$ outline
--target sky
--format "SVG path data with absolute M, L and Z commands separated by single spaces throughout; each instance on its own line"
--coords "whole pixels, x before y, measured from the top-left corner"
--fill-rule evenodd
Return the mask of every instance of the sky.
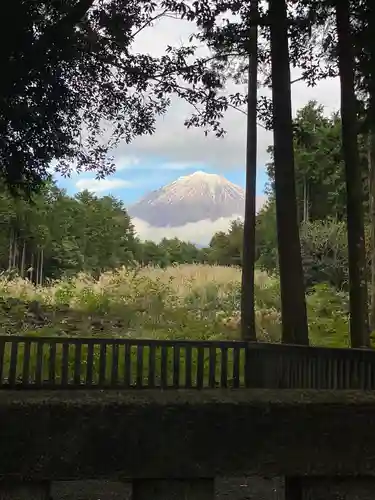
M 103 180 L 96 181 L 94 173 L 74 174 L 68 179 L 55 175 L 57 184 L 71 194 L 87 189 L 99 195 L 110 194 L 122 200 L 127 207 L 151 191 L 171 182 L 180 176 L 200 170 L 225 176 L 228 180 L 243 187 L 245 183 L 245 152 L 246 116 L 237 110 L 228 110 L 223 123 L 227 133 L 224 138 L 218 139 L 213 135 L 206 137 L 201 129 L 186 129 L 182 123 L 193 112 L 189 105 L 176 98 L 165 116 L 158 118 L 154 135 L 136 138 L 131 144 L 122 143 L 114 153 L 116 168 L 116 173 Z M 154 26 L 144 30 L 137 36 L 133 50 L 157 56 L 164 54 L 167 45 L 178 45 L 186 42 L 192 31 L 192 25 L 185 21 L 165 18 L 158 21 Z M 339 108 L 340 91 L 338 79 L 328 79 L 309 89 L 302 81 L 292 84 L 292 104 L 294 113 L 311 99 L 315 99 L 325 107 L 327 115 Z M 146 225 L 141 221 L 135 221 L 136 229 L 140 237 L 157 241 L 164 236 L 182 236 L 194 242 L 200 234 L 198 243 L 205 244 L 214 232 L 226 229 L 230 221 L 222 220 L 210 224 L 207 220 L 187 228 L 168 229 L 162 233 Z M 272 142 L 272 133 L 258 126 L 257 206 L 260 207 L 265 200 L 264 189 L 267 179 L 265 168 L 268 158 L 266 150 Z M 233 84 L 233 88 L 228 88 L 228 92 L 244 90 Z M 299 76 L 298 70 L 292 70 L 292 80 Z M 262 94 L 269 95 L 268 91 L 261 90 Z

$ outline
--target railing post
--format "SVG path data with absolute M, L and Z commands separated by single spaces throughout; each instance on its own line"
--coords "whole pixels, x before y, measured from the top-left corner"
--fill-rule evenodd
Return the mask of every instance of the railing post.
M 284 485 L 285 491 L 285 500 L 303 500 L 303 491 L 301 479 L 300 477 L 296 477 L 286 476 Z
M 259 367 L 257 361 L 257 350 L 252 348 L 253 344 L 252 342 L 247 342 L 245 349 L 245 365 L 244 369 L 245 387 L 248 388 L 259 388 Z

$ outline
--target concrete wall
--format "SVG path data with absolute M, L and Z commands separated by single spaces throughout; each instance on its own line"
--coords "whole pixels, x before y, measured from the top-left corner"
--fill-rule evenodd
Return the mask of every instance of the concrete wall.
M 304 479 L 304 491 L 303 500 L 374 500 L 375 496 L 375 478 L 318 478 L 316 479 Z
M 215 500 L 282 500 L 284 491 L 282 478 L 269 478 L 253 477 L 227 478 L 223 477 L 221 478 L 215 478 L 214 487 L 214 492 Z M 132 500 L 132 484 L 129 482 L 112 482 L 104 481 L 90 480 L 88 481 L 67 481 L 53 482 L 51 486 L 51 496 L 53 500 Z
M 284 482 L 282 478 L 246 477 L 248 478 L 216 478 L 216 480 L 169 481 L 165 480 L 137 480 L 133 486 L 130 482 L 124 483 L 93 480 L 85 481 L 65 481 L 49 483 L 0 483 L 0 500 L 151 500 L 178 500 L 182 498 L 189 500 L 280 500 L 285 498 L 284 489 Z M 302 478 L 304 500 L 373 500 L 375 496 L 375 478 Z
M 315 476 L 352 475 L 372 475 L 375 469 L 375 395 L 343 391 L 335 393 L 319 391 L 190 391 L 167 391 L 107 392 L 72 392 L 63 393 L 1 392 L 0 397 L 0 476 L 42 480 L 98 479 L 112 481 L 122 481 L 132 478 L 199 478 L 203 477 L 311 475 Z
M 15 481 L 6 481 L 0 483 L 0 500 L 50 500 L 50 484 L 47 482 L 23 482 L 23 483 Z

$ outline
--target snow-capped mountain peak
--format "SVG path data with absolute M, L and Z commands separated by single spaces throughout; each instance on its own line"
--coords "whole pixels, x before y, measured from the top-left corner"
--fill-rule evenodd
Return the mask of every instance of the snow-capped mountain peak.
M 180 177 L 169 184 L 149 194 L 129 209 L 129 215 L 141 219 L 156 227 L 178 226 L 202 220 L 216 220 L 223 217 L 243 216 L 245 194 L 242 188 L 230 182 L 220 175 L 197 171 L 190 175 Z

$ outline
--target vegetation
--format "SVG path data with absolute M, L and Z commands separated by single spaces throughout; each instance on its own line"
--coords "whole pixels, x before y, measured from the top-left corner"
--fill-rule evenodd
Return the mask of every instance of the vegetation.
M 32 198 L 32 203 L 11 196 L 4 186 L 0 198 L 0 216 L 3 223 L 0 227 L 0 256 L 3 332 L 64 335 L 128 335 L 167 338 L 240 338 L 241 271 L 243 256 L 243 225 L 241 221 L 233 221 L 229 231 L 216 233 L 207 248 L 197 248 L 194 244 L 173 239 L 164 239 L 158 243 L 140 241 L 122 202 L 108 196 L 99 198 L 86 191 L 71 197 L 50 182 Z M 348 252 L 345 219 L 345 180 L 340 143 L 340 124 L 337 113 L 327 117 L 319 103 L 311 102 L 298 111 L 294 124 L 294 144 L 296 163 L 296 196 L 305 290 L 311 342 L 327 345 L 348 345 Z M 274 187 L 274 165 L 272 160 L 267 167 L 269 178 L 268 201 L 258 214 L 256 221 L 256 245 L 255 320 L 258 340 L 280 341 L 281 312 Z M 363 201 L 366 225 L 369 232 L 370 213 L 368 200 L 369 186 L 367 171 L 366 140 L 359 140 L 363 185 Z M 367 276 L 371 275 L 371 243 L 367 238 Z
M 97 280 L 88 275 L 82 274 L 54 282 L 46 286 L 36 286 L 21 278 L 0 280 L 1 334 L 83 336 L 107 336 L 126 337 L 130 336 L 165 339 L 235 339 L 240 337 L 240 307 L 241 273 L 240 268 L 192 264 L 188 265 L 173 266 L 163 269 L 153 267 L 131 270 L 124 268 L 101 274 Z M 322 283 L 311 289 L 307 300 L 312 343 L 329 346 L 336 345 L 348 346 L 348 314 L 346 294 Z M 261 341 L 280 341 L 281 322 L 280 309 L 280 289 L 277 277 L 272 277 L 258 270 L 255 283 L 257 335 Z

